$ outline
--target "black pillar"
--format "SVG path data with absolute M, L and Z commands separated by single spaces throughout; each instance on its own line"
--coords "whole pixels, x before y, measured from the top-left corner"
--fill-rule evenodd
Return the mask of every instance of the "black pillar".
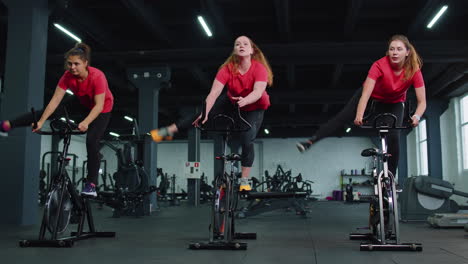
M 213 139 L 214 145 L 213 149 L 214 157 L 217 157 L 223 155 L 224 147 L 224 145 L 223 136 L 219 134 L 213 134 Z M 225 172 L 223 172 L 223 165 L 222 161 L 218 160 L 214 161 L 213 179 Z
M 443 178 L 442 171 L 441 137 L 440 128 L 440 117 L 447 108 L 449 102 L 437 99 L 433 99 L 428 101 L 428 106 L 425 114 L 427 126 L 427 133 L 428 167 L 429 176 L 441 179 Z
M 200 162 L 200 130 L 194 127 L 190 127 L 188 131 L 188 162 Z M 194 206 L 198 206 L 200 199 L 200 178 L 187 178 L 187 188 L 188 204 Z M 183 115 L 191 115 L 194 113 L 199 112 L 199 109 L 195 107 L 196 108 L 187 109 Z
M 158 127 L 159 97 L 159 91 L 162 86 L 170 80 L 170 69 L 167 67 L 135 67 L 127 70 L 128 77 L 138 89 L 139 96 L 138 105 L 138 121 L 140 133 L 144 134 Z M 144 137 L 145 143 L 140 145 L 144 146 L 143 155 L 143 163 L 149 178 L 149 184 L 156 186 L 157 168 L 157 144 L 153 143 L 150 137 Z M 150 207 L 156 208 L 156 196 L 153 192 L 148 200 L 149 204 L 145 208 L 145 214 L 149 214 Z
M 5 65 L 5 93 L 0 110 L 0 119 L 11 119 L 30 110 L 32 106 L 38 109 L 43 107 L 44 86 L 48 27 L 48 0 L 3 0 L 8 9 L 8 23 L 7 46 Z M 0 193 L 0 206 L 4 212 L 0 218 L 1 223 L 28 225 L 35 224 L 38 218 L 38 178 L 40 166 L 40 136 L 31 133 L 29 128 L 23 128 L 10 131 L 9 136 L 0 140 L 0 170 L 3 176 L 2 183 L 3 189 Z
M 398 182 L 402 187 L 408 177 L 408 163 L 407 159 L 408 155 L 407 150 L 407 136 L 408 132 L 406 131 L 401 131 L 400 138 L 400 147 L 398 167 Z

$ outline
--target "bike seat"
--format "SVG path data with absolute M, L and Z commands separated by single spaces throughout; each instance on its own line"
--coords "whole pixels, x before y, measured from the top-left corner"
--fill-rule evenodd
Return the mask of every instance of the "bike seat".
M 379 153 L 378 149 L 374 148 L 367 148 L 369 149 L 365 149 L 361 152 L 361 156 L 365 157 L 369 157 L 374 156 L 379 154 Z
M 238 154 L 233 153 L 228 155 L 227 155 L 225 159 L 225 160 L 230 161 L 239 161 L 241 160 L 241 156 Z

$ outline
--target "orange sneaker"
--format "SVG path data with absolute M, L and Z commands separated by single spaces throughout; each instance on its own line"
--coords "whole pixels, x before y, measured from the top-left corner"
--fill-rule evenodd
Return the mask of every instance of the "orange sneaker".
M 150 133 L 153 141 L 158 142 L 160 142 L 164 140 L 164 137 L 159 135 L 159 129 L 153 129 L 155 130 L 151 130 Z
M 167 128 L 163 128 L 159 129 L 155 129 L 150 131 L 150 135 L 151 135 L 153 141 L 157 142 L 166 141 L 171 141 L 173 138 L 173 136 L 169 135 L 167 135 Z
M 252 190 L 252 189 L 248 181 L 248 179 L 242 178 L 240 180 L 239 191 L 245 191 L 247 192 Z

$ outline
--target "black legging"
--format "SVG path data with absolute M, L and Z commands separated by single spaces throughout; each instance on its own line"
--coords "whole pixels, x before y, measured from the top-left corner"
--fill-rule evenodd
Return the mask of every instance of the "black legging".
M 242 147 L 241 162 L 242 167 L 252 167 L 254 160 L 255 155 L 254 150 L 254 141 L 262 124 L 265 110 L 261 109 L 262 110 L 246 111 L 241 111 L 241 115 L 246 121 L 250 123 L 252 127 L 248 130 L 244 132 L 240 132 L 240 142 Z M 208 122 L 212 121 L 215 116 L 222 113 L 227 115 L 236 116 L 236 114 L 233 114 L 236 108 L 234 104 L 232 104 L 226 94 L 221 94 L 218 98 L 212 108 L 208 116 Z M 192 122 L 201 114 L 197 113 L 186 117 L 183 117 L 175 123 L 178 129 L 181 130 L 186 129 L 192 126 Z
M 87 159 L 87 172 L 88 170 L 87 182 L 97 184 L 100 165 L 100 158 L 99 151 L 100 147 L 99 143 L 106 129 L 112 113 L 108 112 L 109 113 L 102 113 L 89 125 L 86 138 Z M 34 120 L 32 113 L 28 113 L 11 120 L 9 120 L 12 128 L 30 126 Z M 64 116 L 63 106 L 70 104 L 71 100 L 69 99 L 63 101 L 49 119 L 52 118 L 56 118 Z M 44 110 L 40 110 L 36 112 L 36 117 L 40 118 Z M 89 110 L 83 107 L 78 111 L 84 113 L 89 112 Z M 73 108 L 73 113 L 78 109 Z
M 316 133 L 309 139 L 313 142 L 316 142 L 328 136 L 344 126 L 346 123 L 353 122 L 356 115 L 357 106 L 362 93 L 362 88 L 355 93 L 351 99 L 339 113 L 326 123 L 320 127 Z M 403 121 L 404 109 L 404 103 L 383 103 L 371 98 L 368 103 L 366 109 L 366 113 L 373 104 L 373 114 L 386 113 L 393 113 L 397 118 L 397 126 L 401 126 Z M 391 155 L 388 166 L 390 171 L 395 174 L 398 166 L 399 154 L 400 132 L 392 129 L 387 136 L 387 150 Z

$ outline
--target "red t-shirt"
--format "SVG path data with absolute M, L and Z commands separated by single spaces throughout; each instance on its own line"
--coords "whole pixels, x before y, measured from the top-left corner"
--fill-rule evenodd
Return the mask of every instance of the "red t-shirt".
M 398 75 L 396 75 L 390 65 L 390 60 L 387 55 L 373 63 L 370 69 L 367 77 L 376 81 L 374 89 L 371 95 L 372 98 L 385 103 L 391 103 L 404 102 L 406 99 L 406 92 L 412 84 L 416 89 L 424 86 L 424 82 L 422 74 L 420 70 L 416 71 L 412 78 L 408 79 L 407 81 L 403 81 L 404 75 L 404 70 Z
M 59 81 L 58 86 L 65 90 L 70 89 L 79 100 L 81 104 L 90 109 L 92 109 L 95 105 L 94 96 L 100 94 L 105 93 L 105 99 L 103 109 L 101 113 L 106 113 L 111 111 L 113 107 L 113 103 L 114 99 L 112 94 L 108 86 L 108 83 L 105 76 L 103 72 L 96 68 L 89 66 L 88 69 L 88 76 L 83 82 L 79 82 L 78 78 L 71 74 L 70 72 L 66 71 L 63 75 Z
M 227 95 L 233 103 L 232 97 L 245 97 L 249 95 L 253 90 L 255 82 L 268 82 L 268 73 L 265 67 L 261 63 L 257 61 L 252 59 L 250 68 L 246 73 L 242 74 L 238 72 L 232 72 L 232 65 L 227 65 L 221 68 L 216 75 L 216 79 L 224 85 L 228 85 Z M 261 109 L 267 109 L 270 105 L 270 101 L 269 96 L 265 90 L 261 97 L 255 102 L 251 104 L 245 106 L 240 109 L 246 111 L 251 111 Z

